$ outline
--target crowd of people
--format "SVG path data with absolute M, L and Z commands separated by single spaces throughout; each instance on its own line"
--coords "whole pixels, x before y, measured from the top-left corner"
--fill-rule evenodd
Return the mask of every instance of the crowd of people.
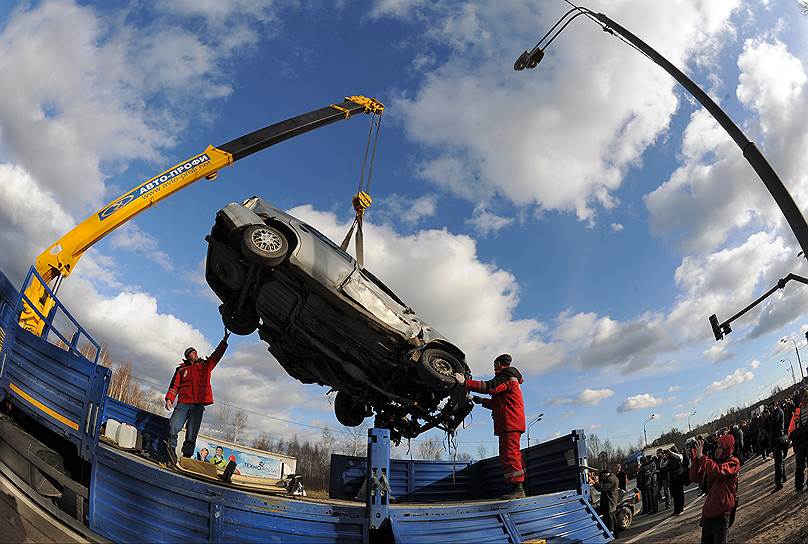
M 665 509 L 673 508 L 671 516 L 680 516 L 684 509 L 684 488 L 691 483 L 698 484 L 701 492 L 705 497 L 701 513 L 702 543 L 725 544 L 735 518 L 739 475 L 742 464 L 757 456 L 765 461 L 771 458 L 774 463 L 774 484 L 771 494 L 780 491 L 787 480 L 784 459 L 787 455 L 789 447 L 793 447 L 796 459 L 794 481 L 796 492 L 801 493 L 805 488 L 805 470 L 808 457 L 808 391 L 800 388 L 793 398 L 772 402 L 745 420 L 706 435 L 697 435 L 686 440 L 682 453 L 674 446 L 658 449 L 653 456 L 647 455 L 640 458 L 636 481 L 642 500 L 642 514 L 651 515 L 659 513 L 663 501 Z M 600 509 L 604 523 L 617 539 L 619 529 L 616 518 L 622 491 L 626 491 L 628 477 L 618 464 L 597 474 L 590 473 L 590 484 L 600 492 Z

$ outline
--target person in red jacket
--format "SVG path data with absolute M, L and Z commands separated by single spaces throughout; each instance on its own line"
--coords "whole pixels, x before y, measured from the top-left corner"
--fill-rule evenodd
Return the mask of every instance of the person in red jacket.
M 213 398 L 210 380 L 212 371 L 225 353 L 230 332 L 226 328 L 224 336 L 214 351 L 207 359 L 199 358 L 196 350 L 191 346 L 184 351 L 184 360 L 175 370 L 165 400 L 166 411 L 175 408 L 168 425 L 168 438 L 165 443 L 168 455 L 173 464 L 177 463 L 176 450 L 178 433 L 187 422 L 187 429 L 182 448 L 182 457 L 190 457 L 194 454 L 196 440 L 201 424 L 205 406 L 213 404 Z
M 693 458 L 689 471 L 690 481 L 699 482 L 706 495 L 702 510 L 701 526 L 702 530 L 702 543 L 726 544 L 729 528 L 734 520 L 734 514 L 737 503 L 737 494 L 740 466 L 740 460 L 732 455 L 735 445 L 734 437 L 730 434 L 718 437 L 714 460 L 704 454 L 704 440 L 697 440 L 692 452 Z
M 492 411 L 494 426 L 494 433 L 499 439 L 499 456 L 506 482 L 512 485 L 512 491 L 502 496 L 503 499 L 513 499 L 525 497 L 523 483 L 525 479 L 525 471 L 520 449 L 520 439 L 525 430 L 525 418 L 523 398 L 520 386 L 523 381 L 521 373 L 511 365 L 512 359 L 509 354 L 503 354 L 496 357 L 494 364 L 495 378 L 485 381 L 466 379 L 460 372 L 455 375 L 457 382 L 465 385 L 467 390 L 491 395 L 491 399 L 474 396 L 473 401 Z

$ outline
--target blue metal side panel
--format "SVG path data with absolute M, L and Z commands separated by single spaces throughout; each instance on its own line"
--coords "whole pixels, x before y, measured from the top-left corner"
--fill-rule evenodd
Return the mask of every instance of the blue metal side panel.
M 16 303 L 19 297 L 19 292 L 9 280 L 5 274 L 0 270 L 0 301 L 6 301 L 13 307 Z
M 431 507 L 420 507 L 396 506 L 391 509 L 391 519 L 396 540 L 399 544 L 438 542 L 517 542 L 534 539 L 546 539 L 548 543 L 566 543 L 582 542 L 595 544 L 609 542 L 612 538 L 590 505 L 576 490 L 511 501 Z
M 157 415 L 112 398 L 108 398 L 102 419 L 103 423 L 110 419 L 131 425 L 137 428 L 143 439 L 143 449 L 147 451 L 156 459 L 165 460 L 165 450 L 161 442 L 166 439 L 167 432 L 168 418 Z
M 389 478 L 392 494 L 396 501 L 422 502 L 474 499 L 475 487 L 469 462 L 459 462 L 454 464 L 450 461 L 418 461 L 395 459 L 391 461 L 391 474 Z M 332 498 L 353 500 L 363 484 L 367 468 L 365 457 L 354 457 L 332 454 L 331 459 L 331 475 L 329 495 Z
M 329 542 L 364 543 L 367 525 L 365 506 L 342 506 L 307 502 L 247 493 L 185 477 L 102 444 L 95 451 L 90 491 L 89 527 L 94 531 L 115 542 Z
M 64 436 L 76 445 L 83 457 L 89 459 L 91 447 L 97 439 L 97 431 L 101 423 L 98 414 L 104 399 L 110 373 L 109 369 L 99 367 L 76 353 L 66 351 L 14 325 L 10 332 L 9 344 L 4 351 L 7 355 L 1 382 L 9 398 L 19 407 L 50 429 Z

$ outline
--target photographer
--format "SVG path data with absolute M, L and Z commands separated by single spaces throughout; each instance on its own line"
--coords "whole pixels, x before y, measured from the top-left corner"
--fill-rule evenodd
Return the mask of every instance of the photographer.
M 697 440 L 692 451 L 693 460 L 690 469 L 690 480 L 696 482 L 700 482 L 706 496 L 702 509 L 702 516 L 700 524 L 702 528 L 702 543 L 726 544 L 729 528 L 734 521 L 734 516 L 737 505 L 737 491 L 740 466 L 739 460 L 732 455 L 735 445 L 733 435 L 723 435 L 716 440 L 715 461 L 705 454 L 705 441 Z

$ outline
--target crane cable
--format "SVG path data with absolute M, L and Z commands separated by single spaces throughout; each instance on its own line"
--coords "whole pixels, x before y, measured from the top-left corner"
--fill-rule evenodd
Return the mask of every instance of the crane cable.
M 372 199 L 369 193 L 372 178 L 375 166 L 375 159 L 381 121 L 381 114 L 374 111 L 371 117 L 370 124 L 358 186 L 356 194 L 352 198 L 352 205 L 355 211 L 354 220 L 348 232 L 340 245 L 342 250 L 346 251 L 356 228 L 355 242 L 356 258 L 360 268 L 364 266 L 363 227 L 363 219 L 365 210 L 372 204 Z M 370 155 L 370 164 L 367 170 L 367 177 L 365 176 L 369 153 Z

